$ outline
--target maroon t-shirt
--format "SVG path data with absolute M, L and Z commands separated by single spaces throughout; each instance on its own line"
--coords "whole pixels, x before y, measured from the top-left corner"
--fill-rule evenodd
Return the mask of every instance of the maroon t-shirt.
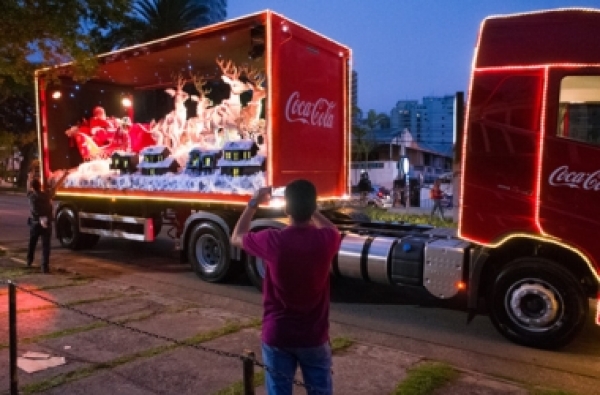
M 263 283 L 263 318 L 262 339 L 266 344 L 277 347 L 316 347 L 328 341 L 330 292 L 329 285 L 329 272 L 332 261 L 340 246 L 341 236 L 336 228 L 318 228 L 311 226 L 291 226 L 281 229 L 269 229 L 244 235 L 243 244 L 246 252 L 263 259 L 266 271 Z

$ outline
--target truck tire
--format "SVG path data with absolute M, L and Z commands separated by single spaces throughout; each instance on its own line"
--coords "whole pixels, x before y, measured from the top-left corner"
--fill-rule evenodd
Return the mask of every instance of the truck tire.
M 263 260 L 249 254 L 245 254 L 245 270 L 248 277 L 251 283 L 261 292 L 263 288 L 263 282 L 265 275 L 265 268 Z
M 55 226 L 56 236 L 62 246 L 74 250 L 78 248 L 80 242 L 81 234 L 79 231 L 78 221 L 75 212 L 70 208 L 64 208 L 66 207 L 60 209 L 60 210 L 56 216 Z
M 556 349 L 567 345 L 583 327 L 589 308 L 587 297 L 577 278 L 569 271 L 552 261 L 540 258 L 520 258 L 507 265 L 496 279 L 490 295 L 490 319 L 499 332 L 508 339 L 516 343 L 530 347 L 546 349 Z
M 196 224 L 192 230 L 188 242 L 188 257 L 194 271 L 203 280 L 209 282 L 219 282 L 223 281 L 228 277 L 233 274 L 234 268 L 231 262 L 229 239 L 225 233 L 219 226 L 212 222 L 207 221 Z
M 62 207 L 56 216 L 55 226 L 56 236 L 62 246 L 74 250 L 91 248 L 99 241 L 100 235 L 80 233 L 77 214 L 71 207 Z

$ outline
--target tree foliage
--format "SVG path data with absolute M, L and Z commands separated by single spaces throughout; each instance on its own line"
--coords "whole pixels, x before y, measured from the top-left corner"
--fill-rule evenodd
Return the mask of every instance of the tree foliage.
M 112 29 L 105 39 L 106 44 L 103 49 L 108 50 L 125 47 L 165 37 L 199 27 L 198 22 L 209 11 L 207 7 L 201 4 L 196 0 L 133 0 L 132 9 L 125 17 L 122 23 Z
M 4 0 L 0 17 L 0 79 L 0 83 L 9 78 L 18 84 L 24 84 L 33 79 L 33 69 L 40 67 L 50 67 L 71 61 L 75 63 L 76 76 L 86 77 L 95 67 L 92 37 L 107 29 L 114 23 L 123 19 L 129 8 L 130 0 Z

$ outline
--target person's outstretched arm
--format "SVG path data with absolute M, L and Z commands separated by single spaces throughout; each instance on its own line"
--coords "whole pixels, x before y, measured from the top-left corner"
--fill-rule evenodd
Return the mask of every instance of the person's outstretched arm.
M 69 170 L 65 170 L 62 176 L 50 190 L 49 192 L 50 198 L 53 198 L 54 197 L 56 193 L 58 188 L 63 184 L 66 178 L 69 174 Z
M 265 188 L 260 188 L 255 194 L 244 210 L 237 222 L 231 237 L 231 244 L 237 247 L 243 248 L 243 238 L 250 230 L 250 226 L 253 216 L 258 209 L 257 204 L 266 203 L 270 198 L 271 190 L 270 186 Z

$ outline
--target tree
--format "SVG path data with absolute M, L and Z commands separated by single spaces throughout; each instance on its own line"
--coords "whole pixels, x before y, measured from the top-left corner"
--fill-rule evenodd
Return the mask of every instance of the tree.
M 383 113 L 377 114 L 375 110 L 372 109 L 368 111 L 366 121 L 365 119 L 366 124 L 369 129 L 374 130 L 378 124 L 383 128 L 389 127 L 390 121 L 389 116 Z
M 352 135 L 351 139 L 353 152 L 356 152 L 356 156 L 352 159 L 359 160 L 364 157 L 364 162 L 368 164 L 369 159 L 369 155 L 376 146 L 376 140 L 373 133 L 373 129 L 365 126 L 362 117 L 363 112 L 359 107 L 355 106 L 352 109 L 353 118 L 357 121 L 352 127 L 351 131 Z
M 106 37 L 108 44 L 113 45 L 112 48 L 105 47 L 104 49 L 109 50 L 115 47 L 124 47 L 162 38 L 198 27 L 198 21 L 209 11 L 207 7 L 201 4 L 196 0 L 134 0 L 132 11 L 127 14 L 125 20 L 109 34 Z
M 63 63 L 73 61 L 75 66 L 75 77 L 84 78 L 90 75 L 95 68 L 94 54 L 91 37 L 109 28 L 114 21 L 122 20 L 129 8 L 129 0 L 12 0 L 4 2 L 0 14 L 0 86 L 6 92 L 5 80 L 11 79 L 17 84 L 26 84 L 33 79 L 34 68 L 56 66 Z
M 34 90 L 32 84 L 14 84 L 11 79 L 6 79 L 12 83 L 5 85 L 13 87 L 11 91 L 7 92 L 0 107 L 0 135 L 4 136 L 2 146 L 7 146 L 6 151 L 11 151 L 15 146 L 22 155 L 21 168 L 17 183 L 22 186 L 25 182 L 27 176 L 26 171 L 29 164 L 36 154 L 37 148 L 37 137 L 35 117 L 34 96 Z
M 0 178 L 4 178 L 6 175 L 6 169 L 5 165 L 10 159 L 14 154 L 13 148 L 15 143 L 15 136 L 11 133 L 0 131 Z

